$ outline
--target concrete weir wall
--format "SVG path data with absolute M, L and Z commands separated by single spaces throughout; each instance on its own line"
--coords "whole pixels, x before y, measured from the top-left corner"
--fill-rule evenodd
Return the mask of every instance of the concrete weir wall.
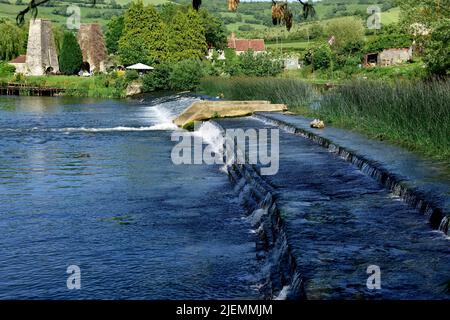
M 239 117 L 253 114 L 255 112 L 264 112 L 283 111 L 287 110 L 287 106 L 283 104 L 272 104 L 268 101 L 199 101 L 195 102 L 181 113 L 173 122 L 178 126 L 185 127 L 195 121 L 202 121 L 214 118 Z
M 450 217 L 449 212 L 434 200 L 435 197 L 428 191 L 419 190 L 416 186 L 412 185 L 396 174 L 384 168 L 381 164 L 369 159 L 346 148 L 338 145 L 330 140 L 282 121 L 270 117 L 264 114 L 255 114 L 254 117 L 266 123 L 274 125 L 282 129 L 292 133 L 297 134 L 312 141 L 338 155 L 346 161 L 351 163 L 357 167 L 363 172 L 380 183 L 410 206 L 414 208 L 426 216 L 431 227 L 441 231 L 445 234 L 449 235 L 450 223 Z
M 263 295 L 264 299 L 287 300 L 291 300 L 306 299 L 306 294 L 304 288 L 304 280 L 298 269 L 295 258 L 291 252 L 289 247 L 284 225 L 274 197 L 272 195 L 272 187 L 265 182 L 251 165 L 245 164 L 234 164 L 227 167 L 227 170 L 230 181 L 239 189 L 240 195 L 249 214 L 249 219 L 258 236 L 258 240 L 256 246 L 258 259 L 264 259 L 264 269 L 265 281 L 260 290 Z

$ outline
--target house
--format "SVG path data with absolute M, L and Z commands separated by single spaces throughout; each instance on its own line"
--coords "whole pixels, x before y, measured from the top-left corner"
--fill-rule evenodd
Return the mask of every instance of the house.
M 412 60 L 413 55 L 413 51 L 412 47 L 408 48 L 395 48 L 385 49 L 380 52 L 369 53 L 365 55 L 363 63 L 364 67 L 377 66 L 388 66 L 392 65 L 401 64 Z
M 16 74 L 19 73 L 25 74 L 27 70 L 26 59 L 26 55 L 21 55 L 17 57 L 9 62 L 9 64 L 13 65 L 16 69 L 15 72 Z
M 265 44 L 264 39 L 240 39 L 236 38 L 234 33 L 232 33 L 228 39 L 228 48 L 233 49 L 235 50 L 237 55 L 239 55 L 250 50 L 251 50 L 256 53 L 261 53 L 266 52 Z

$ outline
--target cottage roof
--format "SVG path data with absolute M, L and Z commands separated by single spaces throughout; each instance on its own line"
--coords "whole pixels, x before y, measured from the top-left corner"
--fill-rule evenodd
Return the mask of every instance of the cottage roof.
M 265 51 L 265 44 L 264 39 L 237 39 L 233 37 L 235 36 L 231 36 L 228 40 L 228 48 L 233 49 L 237 51 L 245 51 L 252 50 L 256 52 L 260 52 Z
M 26 55 L 21 55 L 19 56 L 14 59 L 9 62 L 11 63 L 26 63 Z

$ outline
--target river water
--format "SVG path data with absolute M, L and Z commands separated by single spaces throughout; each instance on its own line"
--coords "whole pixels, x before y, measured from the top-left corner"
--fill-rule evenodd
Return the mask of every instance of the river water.
M 258 298 L 255 253 L 255 240 L 244 217 L 244 212 L 226 175 L 217 166 L 173 165 L 169 155 L 175 143 L 169 138 L 173 128 L 171 118 L 194 101 L 194 97 L 149 98 L 145 101 L 126 101 L 33 97 L 0 97 L 0 299 L 211 299 Z M 67 267 L 77 265 L 81 272 L 81 290 L 67 289 Z

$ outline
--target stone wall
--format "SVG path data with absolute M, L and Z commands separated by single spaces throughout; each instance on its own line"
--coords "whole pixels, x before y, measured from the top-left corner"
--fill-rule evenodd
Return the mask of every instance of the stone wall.
M 90 71 L 102 72 L 106 72 L 106 65 L 108 57 L 107 51 L 104 40 L 100 24 L 93 23 L 91 24 L 81 24 L 78 34 L 78 40 L 83 56 L 83 61 L 88 62 L 90 66 Z
M 55 73 L 59 72 L 59 64 L 51 23 L 49 20 L 37 19 L 35 20 L 30 20 L 30 24 L 27 48 L 26 66 L 27 70 L 27 75 L 44 75 L 48 70 Z
M 379 63 L 383 66 L 387 66 L 395 64 L 400 64 L 408 61 L 412 59 L 412 49 L 410 48 L 401 48 L 399 49 L 386 49 L 381 52 L 379 56 Z

